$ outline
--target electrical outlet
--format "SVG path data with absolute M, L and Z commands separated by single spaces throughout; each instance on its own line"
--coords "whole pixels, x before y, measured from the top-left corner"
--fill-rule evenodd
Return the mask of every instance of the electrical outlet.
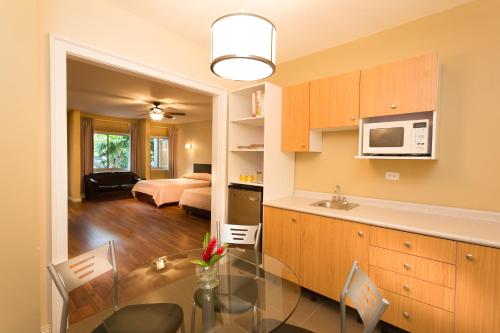
M 399 172 L 386 172 L 385 174 L 385 178 L 386 180 L 395 181 L 399 181 L 400 176 Z

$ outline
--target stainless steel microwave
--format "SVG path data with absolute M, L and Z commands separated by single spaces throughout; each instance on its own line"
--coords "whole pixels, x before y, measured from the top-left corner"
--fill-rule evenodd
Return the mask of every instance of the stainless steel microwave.
M 430 142 L 431 138 L 430 123 L 428 119 L 414 120 L 394 121 L 374 123 L 367 123 L 363 124 L 362 135 L 362 154 L 367 155 L 430 155 L 431 151 L 431 146 Z

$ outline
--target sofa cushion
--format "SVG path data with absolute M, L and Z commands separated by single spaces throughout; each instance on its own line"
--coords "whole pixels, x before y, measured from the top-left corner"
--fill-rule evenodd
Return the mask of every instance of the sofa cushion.
M 116 191 L 121 189 L 120 185 L 98 185 L 97 187 L 100 192 L 107 192 Z
M 123 190 L 127 190 L 129 191 L 133 189 L 131 188 L 133 188 L 135 184 L 124 184 L 120 185 L 121 189 Z
M 135 174 L 131 172 L 114 172 L 112 176 L 115 182 L 115 184 L 123 185 L 124 184 L 134 184 L 135 182 Z

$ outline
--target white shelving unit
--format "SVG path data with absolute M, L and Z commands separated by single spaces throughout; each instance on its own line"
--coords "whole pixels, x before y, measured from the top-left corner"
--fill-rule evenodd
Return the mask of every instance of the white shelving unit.
M 228 183 L 263 186 L 264 200 L 268 200 L 293 194 L 294 180 L 294 153 L 281 153 L 281 88 L 267 82 L 232 91 L 229 95 L 228 134 Z M 263 115 L 252 117 L 252 94 L 258 91 L 262 91 L 265 96 L 263 106 Z M 240 181 L 240 175 L 256 175 L 257 171 L 263 173 L 263 183 L 261 184 Z M 263 144 L 265 148 L 237 148 L 241 146 L 248 146 L 252 144 Z

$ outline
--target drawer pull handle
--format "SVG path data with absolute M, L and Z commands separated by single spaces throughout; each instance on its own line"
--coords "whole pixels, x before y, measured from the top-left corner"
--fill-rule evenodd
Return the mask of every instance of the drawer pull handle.
M 470 261 L 473 261 L 475 259 L 473 255 L 470 253 L 469 252 L 466 256 L 466 259 Z
M 404 285 L 403 287 L 405 291 L 410 291 L 410 286 L 408 285 Z
M 411 243 L 409 241 L 405 241 L 404 244 L 405 247 L 409 249 L 410 247 L 411 249 Z
M 364 236 L 364 232 L 362 231 L 358 231 L 357 234 L 359 237 L 363 237 Z
M 406 263 L 403 265 L 404 269 L 409 270 L 411 268 L 410 264 Z
M 410 318 L 410 314 L 406 311 L 404 311 L 403 314 L 402 314 L 404 318 L 409 319 Z
M 396 109 L 398 105 L 397 104 L 394 104 L 390 105 L 391 109 Z
M 296 223 L 294 222 L 296 222 L 296 218 L 294 217 L 291 218 L 292 222 Z

